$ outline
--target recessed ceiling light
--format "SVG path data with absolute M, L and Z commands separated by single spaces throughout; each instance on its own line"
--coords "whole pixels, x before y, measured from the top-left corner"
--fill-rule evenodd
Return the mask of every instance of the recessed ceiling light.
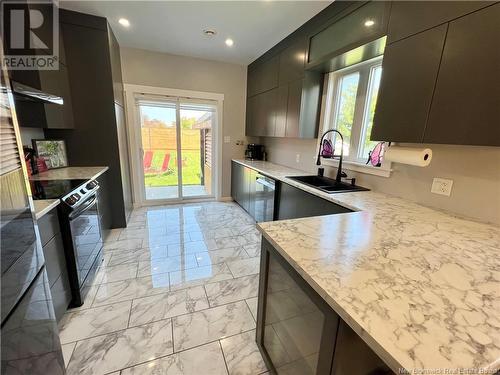
M 370 27 L 374 25 L 375 23 L 375 21 L 370 19 L 369 19 L 367 20 L 366 20 L 364 24 L 366 27 Z
M 234 42 L 231 38 L 227 38 L 225 41 L 225 44 L 229 47 L 233 46 Z
M 215 30 L 211 29 L 206 29 L 204 30 L 203 31 L 203 32 L 205 35 L 210 37 L 215 36 L 217 32 Z
M 125 27 L 129 27 L 130 25 L 130 23 L 128 19 L 124 18 L 120 18 L 118 21 L 121 25 Z

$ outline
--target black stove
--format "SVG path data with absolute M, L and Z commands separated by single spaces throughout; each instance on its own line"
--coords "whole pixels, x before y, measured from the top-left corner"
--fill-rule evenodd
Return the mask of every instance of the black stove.
M 70 207 L 75 208 L 85 202 L 86 198 L 90 196 L 93 192 L 97 190 L 99 185 L 96 180 L 74 179 L 70 180 L 32 180 L 31 184 L 33 199 L 37 200 L 46 199 L 60 199 Z
M 103 244 L 101 221 L 99 211 L 99 185 L 97 181 L 93 180 L 73 179 L 75 180 L 31 180 L 32 198 L 37 200 L 46 199 L 60 199 L 62 203 L 58 206 L 59 220 L 64 243 L 67 268 L 72 291 L 72 298 L 71 307 L 81 306 L 84 302 L 85 297 L 95 276 L 97 269 L 103 260 L 102 248 Z
M 79 179 L 75 179 L 73 180 L 34 180 L 30 181 L 32 189 L 33 199 L 57 199 L 61 198 L 79 187 L 84 185 L 89 180 Z

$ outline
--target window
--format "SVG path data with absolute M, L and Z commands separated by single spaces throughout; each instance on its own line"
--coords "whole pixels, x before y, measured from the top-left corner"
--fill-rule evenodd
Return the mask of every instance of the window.
M 377 143 L 370 140 L 370 137 L 378 91 L 382 72 L 381 57 L 331 73 L 327 76 L 328 84 L 324 121 L 324 131 L 331 129 L 337 129 L 344 137 L 343 153 L 345 162 L 366 163 L 369 153 Z M 336 150 L 341 150 L 340 138 L 333 132 L 330 138 Z

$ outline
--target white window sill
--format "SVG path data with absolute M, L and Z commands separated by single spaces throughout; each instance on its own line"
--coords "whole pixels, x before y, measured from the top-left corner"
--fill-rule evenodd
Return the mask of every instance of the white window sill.
M 391 171 L 391 162 L 384 162 L 381 167 L 376 167 L 362 163 L 348 160 L 343 160 L 342 165 L 342 169 L 349 170 L 361 173 L 369 174 L 384 177 L 390 177 Z M 338 160 L 326 159 L 322 158 L 321 163 L 322 165 L 334 167 L 338 167 Z

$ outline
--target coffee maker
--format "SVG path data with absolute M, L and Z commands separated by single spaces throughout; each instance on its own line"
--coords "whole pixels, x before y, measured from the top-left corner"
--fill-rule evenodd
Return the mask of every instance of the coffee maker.
M 263 145 L 255 144 L 252 143 L 247 145 L 247 149 L 245 151 L 245 159 L 250 160 L 264 160 L 264 147 Z

